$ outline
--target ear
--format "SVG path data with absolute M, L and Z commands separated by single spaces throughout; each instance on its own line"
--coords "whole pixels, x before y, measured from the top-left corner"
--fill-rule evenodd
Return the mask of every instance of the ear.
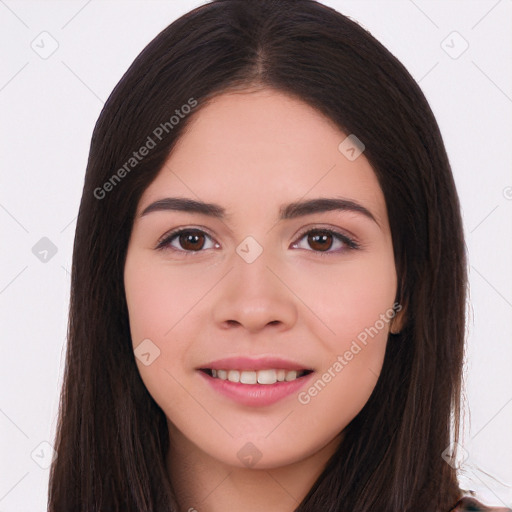
M 390 326 L 390 333 L 395 335 L 400 333 L 404 326 L 406 322 L 406 310 L 402 305 L 398 304 L 394 309 L 396 315 L 391 319 Z

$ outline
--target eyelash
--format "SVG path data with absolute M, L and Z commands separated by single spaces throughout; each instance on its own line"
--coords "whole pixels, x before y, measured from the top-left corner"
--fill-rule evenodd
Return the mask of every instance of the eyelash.
M 338 241 L 342 242 L 345 246 L 344 248 L 336 250 L 319 251 L 311 249 L 309 252 L 313 252 L 318 254 L 323 257 L 335 254 L 340 254 L 348 251 L 360 249 L 360 245 L 353 239 L 344 234 L 334 230 L 325 228 L 313 228 L 305 231 L 300 234 L 297 240 L 293 245 L 297 245 L 305 236 L 311 233 L 326 234 L 331 235 Z M 213 241 L 213 237 L 203 230 L 196 228 L 179 228 L 163 235 L 158 241 L 156 248 L 158 250 L 169 250 L 185 254 L 187 256 L 191 256 L 191 254 L 204 252 L 204 249 L 196 251 L 191 251 L 183 249 L 176 249 L 169 244 L 178 236 L 184 233 L 204 234 Z

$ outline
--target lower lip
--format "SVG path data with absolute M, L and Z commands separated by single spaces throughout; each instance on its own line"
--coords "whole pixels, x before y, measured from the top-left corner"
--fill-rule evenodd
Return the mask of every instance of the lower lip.
M 214 390 L 243 405 L 252 406 L 267 406 L 273 404 L 286 397 L 298 392 L 305 384 L 311 380 L 314 372 L 289 382 L 277 382 L 273 384 L 245 384 L 237 383 L 212 377 L 202 371 L 198 370 L 200 374 Z

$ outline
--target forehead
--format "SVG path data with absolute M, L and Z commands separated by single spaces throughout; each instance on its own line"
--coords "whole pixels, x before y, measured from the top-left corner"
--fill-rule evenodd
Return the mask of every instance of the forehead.
M 228 213 L 243 202 L 243 208 L 262 209 L 273 203 L 282 203 L 286 199 L 294 201 L 307 196 L 316 197 L 335 196 L 367 202 L 374 208 L 376 217 L 385 217 L 384 198 L 373 169 L 363 154 L 351 162 L 338 148 L 347 137 L 331 120 L 309 105 L 295 98 L 271 89 L 232 92 L 219 95 L 196 111 L 158 176 L 145 192 L 141 201 L 141 209 L 151 201 L 158 200 L 168 194 L 199 198 L 217 203 L 222 201 Z

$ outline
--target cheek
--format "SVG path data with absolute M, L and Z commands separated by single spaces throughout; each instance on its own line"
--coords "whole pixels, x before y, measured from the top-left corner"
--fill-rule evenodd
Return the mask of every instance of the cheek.
M 125 265 L 124 280 L 132 343 L 136 356 L 140 346 L 147 346 L 158 355 L 152 363 L 146 366 L 138 357 L 136 363 L 145 385 L 158 403 L 166 403 L 170 394 L 174 396 L 174 408 L 180 399 L 180 394 L 170 393 L 171 388 L 180 389 L 179 383 L 190 375 L 183 375 L 187 372 L 193 373 L 189 359 L 191 343 L 197 336 L 201 323 L 194 320 L 199 304 L 218 279 L 216 276 L 209 276 L 203 272 L 180 265 L 167 265 L 157 262 L 142 251 L 129 252 Z
M 295 291 L 310 308 L 322 333 L 322 338 L 327 345 L 335 349 L 344 347 L 348 341 L 378 322 L 378 330 L 389 331 L 389 319 L 382 326 L 381 315 L 392 314 L 390 310 L 394 303 L 396 292 L 397 279 L 391 250 L 363 256 L 356 256 L 352 259 L 348 259 L 337 265 L 310 265 L 301 269 L 300 275 L 295 276 Z
M 165 265 L 157 265 L 144 261 L 144 257 L 127 257 L 125 268 L 125 287 L 132 337 L 134 345 L 142 339 L 154 337 L 154 338 L 164 341 L 172 336 L 172 332 L 179 323 L 207 289 L 205 283 L 200 284 L 201 278 L 198 272 L 194 274 L 184 271 L 179 266 L 173 269 Z
M 371 329 L 375 339 L 386 339 L 389 328 L 389 322 L 393 315 L 392 308 L 396 293 L 396 276 L 393 264 L 391 261 L 389 265 L 376 265 L 358 269 L 343 277 L 343 281 L 338 300 L 343 306 L 332 312 L 332 320 L 335 325 L 335 329 L 344 333 L 344 340 L 347 336 L 353 339 L 357 338 L 364 339 L 363 333 Z M 376 333 L 374 327 L 378 330 L 380 334 Z
M 128 254 L 125 266 L 124 280 L 126 299 L 128 308 L 130 329 L 137 367 L 146 388 L 158 404 L 167 412 L 187 406 L 185 397 L 175 391 L 180 390 L 177 382 L 183 380 L 178 374 L 184 366 L 184 359 L 186 352 L 186 336 L 177 337 L 179 321 L 186 313 L 184 296 L 191 293 L 185 285 L 185 281 L 177 271 L 170 283 L 169 270 L 157 265 L 152 265 L 144 260 L 144 255 L 135 252 Z
M 310 318 L 317 326 L 315 330 L 324 350 L 321 364 L 320 377 L 326 377 L 312 391 L 312 395 L 322 390 L 323 399 L 331 399 L 340 404 L 352 404 L 355 408 L 362 407 L 372 391 L 382 368 L 391 321 L 395 314 L 393 308 L 396 292 L 396 275 L 392 253 L 382 251 L 378 257 L 356 258 L 340 266 L 318 267 L 310 272 L 305 271 L 300 280 L 301 284 L 300 295 L 307 297 L 308 303 L 315 316 Z M 324 387 L 330 389 L 323 393 Z
M 334 435 L 346 426 L 361 410 L 367 402 L 374 389 L 381 371 L 384 358 L 391 319 L 395 316 L 392 308 L 395 296 L 395 275 L 393 266 L 378 265 L 379 269 L 375 270 L 368 266 L 363 269 L 352 268 L 350 272 L 340 271 L 329 281 L 323 292 L 309 296 L 311 301 L 317 305 L 324 327 L 318 330 L 323 348 L 322 362 L 315 378 L 298 396 L 298 402 L 302 405 L 305 418 L 315 418 L 323 427 L 325 436 Z

